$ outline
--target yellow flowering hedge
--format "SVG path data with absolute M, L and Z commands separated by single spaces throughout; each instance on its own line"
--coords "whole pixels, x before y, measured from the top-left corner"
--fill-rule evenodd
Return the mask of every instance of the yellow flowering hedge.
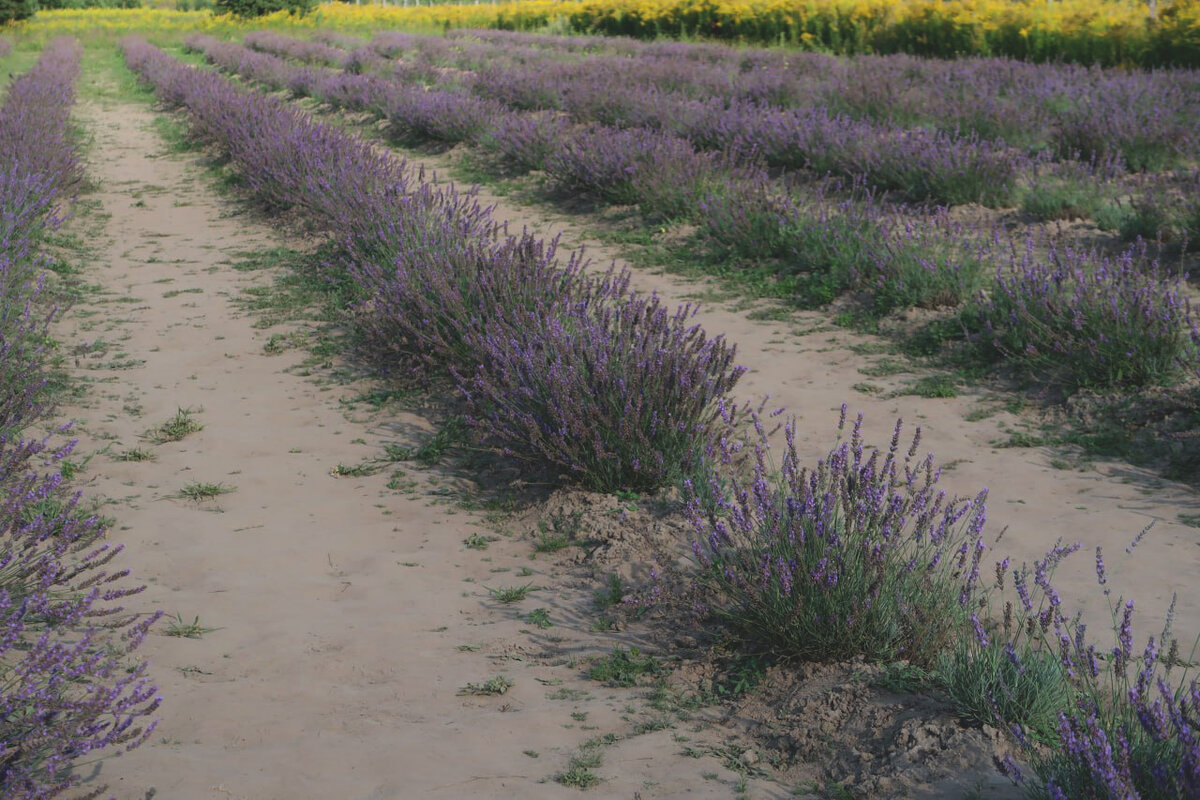
M 142 32 L 231 31 L 247 28 L 307 29 L 322 28 L 364 33 L 388 29 L 435 31 L 453 28 L 496 28 L 531 31 L 555 22 L 575 32 L 638 37 L 699 37 L 760 44 L 789 44 L 841 54 L 904 52 L 930 56 L 993 55 L 1040 61 L 1060 59 L 1088 64 L 1157 66 L 1170 64 L 1200 66 L 1200 0 L 1159 0 L 1159 18 L 1151 22 L 1145 0 L 519 0 L 512 2 L 410 6 L 328 3 L 306 18 L 292 17 L 283 12 L 254 20 L 162 9 L 109 9 L 42 11 L 32 20 L 11 27 L 45 35 Z

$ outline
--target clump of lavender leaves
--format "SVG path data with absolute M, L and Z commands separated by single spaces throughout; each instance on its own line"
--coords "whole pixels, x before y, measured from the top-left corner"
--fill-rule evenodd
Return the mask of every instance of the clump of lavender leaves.
M 968 621 L 982 557 L 986 491 L 969 500 L 952 499 L 937 487 L 938 475 L 931 455 L 918 459 L 919 430 L 907 451 L 901 450 L 901 427 L 898 422 L 888 451 L 868 449 L 861 438 L 862 416 L 852 424 L 850 435 L 812 469 L 801 467 L 792 423 L 786 425 L 781 469 L 772 469 L 765 432 L 759 425 L 755 467 L 747 480 L 732 479 L 730 492 L 710 511 L 694 500 L 688 506 L 695 537 L 693 548 L 699 570 L 694 579 L 710 611 L 757 645 L 785 657 L 808 661 L 860 657 L 884 663 L 902 659 L 927 668 Z M 837 433 L 845 433 L 845 406 Z

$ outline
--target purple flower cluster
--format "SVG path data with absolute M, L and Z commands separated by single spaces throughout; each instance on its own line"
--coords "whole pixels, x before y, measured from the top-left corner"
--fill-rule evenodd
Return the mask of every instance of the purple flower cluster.
M 1200 145 L 1193 122 L 1199 110 L 1196 70 L 1127 71 L 1027 63 L 1005 59 L 929 60 L 903 55 L 841 59 L 816 54 L 620 41 L 584 47 L 575 39 L 563 39 L 557 46 L 547 37 L 496 37 L 489 32 L 460 33 L 452 40 L 384 33 L 372 44 L 377 55 L 410 59 L 451 72 L 473 71 L 472 89 L 517 108 L 563 109 L 582 121 L 663 129 L 691 137 L 675 126 L 697 114 L 699 104 L 710 118 L 736 105 L 840 114 L 906 129 L 917 128 L 1005 142 L 1036 152 L 1047 148 L 1060 157 L 1102 161 L 1116 155 L 1134 169 L 1154 169 L 1195 159 Z
M 1008 764 L 1007 773 L 1036 796 L 1067 800 L 1081 797 L 1146 800 L 1175 800 L 1200 796 L 1200 686 L 1189 664 L 1182 674 L 1171 675 L 1181 664 L 1177 640 L 1171 636 L 1172 606 L 1160 637 L 1150 636 L 1141 654 L 1135 651 L 1133 624 L 1134 602 L 1118 599 L 1113 606 L 1113 644 L 1105 651 L 1088 640 L 1086 625 L 1066 616 L 1061 598 L 1050 581 L 1055 566 L 1079 547 L 1057 545 L 1031 568 L 1012 570 L 1014 598 L 1006 603 L 1003 628 L 1006 648 L 1019 674 L 1051 656 L 1056 669 L 1042 681 L 1056 686 L 1060 698 L 1055 729 L 1056 747 L 1049 749 L 1033 746 L 1023 725 L 1014 726 L 1014 734 L 1033 764 L 1033 781 Z M 1109 596 L 1108 578 L 1101 550 L 1096 550 L 1096 569 L 1099 586 Z M 996 588 L 1005 591 L 1005 575 L 1000 571 Z
M 306 40 L 282 36 L 273 32 L 260 30 L 247 33 L 243 42 L 250 48 L 302 62 L 327 66 L 343 67 L 347 55 L 344 49 L 318 41 Z
M 703 191 L 717 178 L 718 167 L 712 154 L 697 153 L 686 141 L 644 129 L 621 130 L 608 127 L 597 127 L 575 131 L 554 144 L 541 167 L 561 189 L 591 194 L 614 204 L 642 204 L 648 212 L 670 218 L 686 218 L 696 212 Z
M 1013 255 L 1012 262 L 999 272 L 991 292 L 979 295 L 962 316 L 982 350 L 1024 366 L 1034 374 L 1057 379 L 1072 387 L 1088 386 L 1097 388 L 1136 387 L 1167 384 L 1196 368 L 1199 336 L 1179 274 L 1168 274 L 1156 266 L 1139 266 L 1136 250 L 1113 259 L 1082 250 L 1050 246 L 1047 255 L 1039 255 L 1031 240 L 1024 251 Z
M 719 407 L 745 370 L 734 365 L 735 349 L 719 337 L 708 337 L 692 319 L 695 309 L 684 305 L 671 312 L 658 298 L 629 291 L 627 273 L 613 273 L 581 282 L 572 293 L 563 293 L 549 309 L 509 308 L 489 329 L 470 328 L 466 343 L 478 349 L 474 372 L 456 375 L 480 426 L 516 456 L 533 456 L 584 478 L 587 484 L 600 491 L 649 491 L 697 472 L 703 451 L 721 427 Z
M 155 687 L 146 678 L 146 665 L 130 658 L 158 616 L 138 618 L 116 603 L 144 588 L 126 584 L 128 571 L 110 567 L 122 549 L 107 542 L 101 522 L 81 511 L 79 495 L 70 495 L 54 465 L 69 454 L 74 443 L 55 449 L 45 440 L 23 438 L 28 427 L 46 422 L 42 341 L 56 310 L 44 307 L 38 241 L 56 222 L 53 208 L 69 196 L 80 178 L 79 163 L 66 126 L 79 70 L 80 47 L 73 40 L 54 40 L 30 71 L 15 80 L 0 113 L 0 796 L 36 800 L 58 796 L 82 780 L 71 768 L 78 759 L 107 750 L 128 750 L 145 741 L 155 725 L 145 719 L 159 707 Z
M 153 85 L 164 102 L 187 109 L 194 133 L 227 152 L 255 193 L 274 204 L 303 208 L 317 224 L 335 234 L 349 256 L 350 274 L 360 294 L 357 315 L 376 347 L 404 366 L 415 363 L 449 372 L 470 405 L 477 432 L 507 452 L 561 469 L 572 479 L 597 489 L 652 488 L 669 482 L 690 468 L 716 419 L 715 409 L 743 372 L 732 364 L 734 349 L 691 323 L 692 308 L 669 312 L 657 299 L 630 292 L 626 274 L 585 277 L 577 256 L 560 266 L 554 248 L 529 236 L 507 237 L 468 193 L 438 189 L 358 139 L 318 122 L 279 100 L 239 88 L 215 73 L 185 67 L 141 40 L 124 41 L 128 65 Z M 243 54 L 235 54 L 265 75 L 276 66 Z M 227 52 L 217 42 L 192 40 L 211 55 Z
M 906 450 L 902 450 L 900 423 L 886 453 L 863 446 L 860 416 L 848 436 L 813 469 L 802 467 L 792 425 L 787 423 L 781 463 L 772 465 L 765 433 L 760 424 L 753 469 L 746 479 L 733 478 L 730 491 L 716 490 L 716 509 L 705 509 L 694 500 L 688 508 L 695 534 L 693 548 L 700 570 L 695 580 L 711 610 L 765 649 L 808 660 L 860 657 L 885 662 L 903 659 L 928 668 L 968 622 L 979 581 L 986 491 L 969 500 L 950 499 L 937 485 L 939 474 L 931 455 L 918 459 L 919 430 Z M 846 422 L 843 406 L 839 439 Z
M 70 142 L 67 122 L 74 97 L 74 82 L 79 73 L 79 45 L 72 40 L 60 39 L 49 44 L 36 65 L 10 85 L 4 106 L 0 113 L 0 170 L 41 176 L 51 194 L 63 194 L 71 190 L 81 177 L 81 170 L 76 153 Z

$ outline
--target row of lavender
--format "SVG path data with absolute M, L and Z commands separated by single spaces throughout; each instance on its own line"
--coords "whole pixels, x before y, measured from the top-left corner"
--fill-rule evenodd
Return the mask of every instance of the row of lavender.
M 641 85 L 631 74 L 629 83 L 592 70 L 591 61 L 576 65 L 575 80 L 563 82 L 561 64 L 515 64 L 510 60 L 477 73 L 446 72 L 443 68 L 409 68 L 402 62 L 386 71 L 387 80 L 400 82 L 420 106 L 438 105 L 430 134 L 450 142 L 480 137 L 500 119 L 538 119 L 519 112 L 529 110 L 553 112 L 539 119 L 541 137 L 555 137 L 571 123 L 592 125 L 602 132 L 627 129 L 631 136 L 677 152 L 692 151 L 690 160 L 718 160 L 861 177 L 876 187 L 901 190 L 918 199 L 932 199 L 948 203 L 982 202 L 993 205 L 1011 204 L 1019 177 L 1030 169 L 1029 157 L 1000 143 L 920 128 L 908 129 L 837 114 L 818 106 L 790 109 L 719 97 L 700 99 Z M 248 39 L 259 49 L 295 50 L 280 37 L 259 34 Z M 558 81 L 555 90 L 532 85 L 547 80 Z M 351 66 L 361 72 L 365 65 L 360 58 Z M 427 87 L 419 80 L 433 77 L 434 85 Z
M 850 290 L 869 296 L 870 312 L 880 314 L 899 308 L 964 306 L 962 321 L 975 351 L 986 361 L 1007 360 L 1039 373 L 1050 372 L 1071 386 L 1140 386 L 1167 383 L 1196 370 L 1195 324 L 1181 293 L 1181 276 L 1139 267 L 1132 251 L 1114 260 L 1084 250 L 1050 247 L 1048 255 L 965 230 L 940 213 L 925 217 L 876 201 L 869 191 L 859 191 L 860 200 L 793 197 L 761 170 L 729 167 L 711 154 L 698 153 L 682 141 L 651 132 L 600 127 L 576 128 L 560 118 L 505 111 L 492 118 L 469 111 L 473 98 L 431 91 L 369 75 L 356 75 L 293 64 L 272 55 L 200 35 L 187 41 L 218 66 L 267 85 L 317 97 L 343 107 L 377 112 L 404 138 L 464 139 L 527 168 L 539 168 L 564 189 L 589 192 L 615 203 L 639 203 L 649 213 L 693 221 L 711 244 L 727 256 L 773 260 L 771 279 L 781 288 L 824 301 Z M 997 271 L 991 292 L 980 293 L 992 268 Z
M 693 442 L 703 434 L 742 371 L 732 365 L 734 351 L 719 337 L 709 337 L 691 321 L 694 308 L 667 309 L 658 299 L 632 292 L 627 272 L 586 275 L 577 256 L 560 263 L 556 246 L 526 234 L 508 236 L 469 193 L 438 189 L 363 142 L 315 121 L 279 100 L 236 87 L 215 73 L 188 69 L 143 42 L 124 43 L 130 66 L 149 80 L 166 103 L 187 108 L 197 134 L 228 152 L 254 192 L 274 203 L 302 207 L 317 225 L 334 234 L 344 249 L 346 268 L 359 296 L 359 319 L 382 355 L 411 378 L 426 373 L 448 374 L 469 406 L 481 435 L 515 456 L 542 463 L 596 489 L 649 488 L 674 481 L 694 467 Z
M 740 147 L 758 146 L 774 158 L 783 130 L 799 141 L 810 117 L 840 119 L 850 134 L 865 136 L 874 128 L 849 124 L 853 121 L 883 123 L 878 132 L 920 128 L 941 131 L 946 146 L 953 146 L 960 133 L 1006 142 L 1031 154 L 1050 152 L 1057 157 L 1103 163 L 1122 159 L 1131 169 L 1158 169 L 1196 160 L 1200 145 L 1192 122 L 1200 111 L 1200 73 L 1194 70 L 1122 71 L 1031 64 L 1000 59 L 927 60 L 898 56 L 840 59 L 819 54 L 656 43 L 626 53 L 563 52 L 545 45 L 545 37 L 494 36 L 486 32 L 460 33 L 453 39 L 396 33 L 377 34 L 368 44 L 348 52 L 321 42 L 300 42 L 260 31 L 247 37 L 247 44 L 294 58 L 361 70 L 382 58 L 401 58 L 395 69 L 408 78 L 457 88 L 516 107 L 561 110 L 585 120 L 625 126 L 647 126 L 689 139 L 701 147 L 729 147 L 722 137 L 737 129 Z M 761 113 L 773 118 L 761 131 L 743 124 Z
M 184 107 L 196 132 L 229 154 L 253 190 L 272 203 L 300 207 L 341 242 L 361 293 L 357 310 L 370 331 L 393 345 L 393 363 L 411 366 L 409 376 L 444 365 L 476 411 L 476 432 L 511 454 L 565 464 L 546 449 L 573 450 L 578 463 L 607 464 L 607 474 L 576 468 L 568 477 L 600 488 L 628 487 L 628 478 L 648 475 L 643 461 L 691 456 L 689 488 L 698 572 L 694 577 L 705 609 L 778 651 L 799 656 L 862 655 L 873 660 L 906 658 L 918 665 L 937 665 L 961 710 L 985 721 L 1007 723 L 1026 745 L 1036 776 L 1030 789 L 1052 797 L 1185 797 L 1200 788 L 1200 686 L 1170 673 L 1178 658 L 1168 636 L 1153 638 L 1140 656 L 1132 651 L 1132 604 L 1118 604 L 1120 626 L 1112 651 L 1100 651 L 1068 617 L 1050 579 L 1054 567 L 1075 548 L 1057 547 L 1029 569 L 999 562 L 993 587 L 981 578 L 985 495 L 953 501 L 940 492 L 932 457 L 917 459 L 918 441 L 903 451 L 899 428 L 887 453 L 864 447 L 857 422 L 845 442 L 812 470 L 803 469 L 789 428 L 780 473 L 768 467 L 766 423 L 751 414 L 755 434 L 732 435 L 725 398 L 737 376 L 726 349 L 692 327 L 682 339 L 646 334 L 686 330 L 624 288 L 626 276 L 585 277 L 577 260 L 556 264 L 552 248 L 527 236 L 505 238 L 488 221 L 488 213 L 454 191 L 437 192 L 364 143 L 316 122 L 280 101 L 238 88 L 214 74 L 182 66 L 141 40 L 125 41 L 126 60 L 168 105 Z M 978 608 L 1008 599 L 1007 613 L 992 623 Z M 651 391 L 640 398 L 614 397 L 624 384 Z M 1057 737 L 1059 749 L 1038 750 L 1031 741 Z M 507 376 L 506 397 L 489 394 L 499 376 Z M 748 475 L 734 465 L 746 451 L 754 455 Z M 635 445 L 622 453 L 612 449 L 620 436 Z M 513 324 L 529 325 L 533 335 L 522 337 Z M 1097 552 L 1098 576 L 1105 583 L 1104 563 Z M 593 397 L 571 390 L 583 381 Z M 545 424 L 557 412 L 563 428 Z M 1006 768 L 1020 780 L 1015 760 Z
M 68 126 L 81 50 L 73 40 L 51 41 L 35 67 L 12 82 L 0 115 L 0 795 L 6 798 L 50 798 L 77 784 L 72 764 L 103 749 L 126 750 L 143 742 L 155 725 L 145 721 L 158 708 L 157 692 L 132 654 L 157 618 L 133 615 L 117 603 L 142 589 L 128 584 L 126 571 L 110 566 L 122 549 L 107 542 L 101 521 L 83 511 L 79 496 L 67 490 L 58 465 L 71 453 L 73 442 L 61 447 L 30 433 L 49 422 L 46 392 L 47 326 L 58 314 L 41 278 L 47 263 L 38 253 L 42 239 L 57 223 L 56 209 L 71 196 L 83 175 Z
M 256 32 L 246 38 L 251 46 L 298 60 L 339 65 L 353 72 L 369 71 L 430 85 L 453 119 L 426 128 L 421 134 L 453 142 L 476 133 L 506 109 L 543 109 L 593 124 L 653 132 L 741 162 L 859 177 L 882 189 L 901 189 L 913 197 L 947 203 L 1019 204 L 1037 219 L 1087 218 L 1131 241 L 1141 238 L 1173 244 L 1200 242 L 1200 170 L 1196 169 L 1199 72 L 1114 72 L 1011 62 L 923 61 L 901 56 L 835 60 L 793 76 L 777 50 L 732 57 L 729 48 L 701 47 L 699 60 L 685 45 L 658 45 L 639 60 L 624 59 L 612 70 L 593 60 L 540 63 L 539 46 L 523 46 L 521 37 L 505 37 L 503 47 L 392 33 L 378 34 L 369 45 L 347 52 L 325 43 Z M 696 64 L 723 63 L 708 80 L 695 80 Z M 800 86 L 808 104 L 778 99 Z M 1159 171 L 1149 181 L 1124 172 L 1125 168 Z M 381 60 L 404 53 L 410 57 L 399 64 Z M 1164 169 L 1192 165 L 1191 176 Z M 799 63 L 825 57 L 800 53 Z M 896 97 L 911 99 L 899 108 Z M 323 37 L 343 45 L 342 37 Z

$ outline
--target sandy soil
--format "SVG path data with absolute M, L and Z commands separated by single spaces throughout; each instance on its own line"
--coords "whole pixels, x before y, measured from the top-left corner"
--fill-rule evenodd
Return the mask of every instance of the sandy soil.
M 302 355 L 264 351 L 271 335 L 236 303 L 247 287 L 269 285 L 273 271 L 235 271 L 242 254 L 297 242 L 214 193 L 194 155 L 169 155 L 145 105 L 82 105 L 78 117 L 96 136 L 89 167 L 101 211 L 75 225 L 104 225 L 88 242 L 94 254 L 82 277 L 93 286 L 57 334 L 77 346 L 76 374 L 92 385 L 81 407 L 64 409 L 79 420 L 83 452 L 98 452 L 83 475 L 88 497 L 105 498 L 127 550 L 122 562 L 149 586 L 138 603 L 211 629 L 198 638 L 167 636 L 164 623 L 144 648 L 165 698 L 161 727 L 141 750 L 101 764 L 97 778 L 119 798 L 247 798 L 564 797 L 576 791 L 553 782 L 585 742 L 607 736 L 609 743 L 582 751 L 601 754 L 599 797 L 730 797 L 746 775 L 746 797 L 786 797 L 796 788 L 840 780 L 872 796 L 958 797 L 975 786 L 988 798 L 1014 794 L 990 768 L 995 737 L 950 721 L 936 697 L 896 698 L 869 688 L 855 664 L 820 668 L 798 684 L 795 675 L 770 678 L 792 694 L 775 710 L 744 703 L 699 710 L 648 698 L 646 687 L 609 688 L 583 677 L 584 660 L 619 644 L 641 646 L 676 664 L 700 652 L 694 638 L 652 626 L 593 632 L 596 576 L 634 569 L 638 529 L 669 540 L 672 530 L 644 509 L 623 515 L 614 498 L 560 494 L 504 522 L 506 532 L 481 551 L 464 547 L 469 535 L 490 536 L 495 518 L 462 507 L 464 482 L 441 470 L 412 470 L 398 490 L 387 489 L 388 473 L 337 478 L 330 469 L 379 457 L 384 443 L 419 444 L 429 421 L 389 408 L 378 414 L 345 404 L 369 386 L 289 371 Z M 1141 620 L 1155 620 L 1179 591 L 1177 631 L 1187 639 L 1200 631 L 1197 536 L 1177 515 L 1200 512 L 1194 492 L 1123 465 L 1098 465 L 1083 471 L 1053 469 L 1046 451 L 993 448 L 1019 420 L 1001 411 L 977 423 L 965 416 L 988 399 L 969 393 L 949 400 L 867 396 L 851 390 L 874 359 L 849 348 L 868 339 L 821 325 L 816 314 L 768 324 L 718 306 L 702 311 L 704 325 L 738 343 L 740 360 L 752 369 L 738 390 L 800 415 L 799 440 L 815 459 L 828 447 L 841 402 L 866 413 L 871 439 L 885 444 L 897 416 L 925 429 L 925 445 L 953 468 L 943 480 L 964 495 L 989 487 L 992 532 L 1009 529 L 1000 551 L 1032 559 L 1059 537 L 1105 547 L 1117 589 L 1138 599 Z M 532 559 L 528 535 L 538 514 L 581 509 L 583 523 L 608 544 L 592 554 Z M 1061 589 L 1068 598 L 1092 598 L 1089 614 L 1100 614 L 1089 553 L 1062 571 Z M 585 236 L 574 222 L 501 205 L 499 215 L 577 243 Z M 179 442 L 154 445 L 140 437 L 184 407 L 205 427 Z M 638 274 L 638 285 L 680 299 L 697 288 L 663 276 Z M 234 491 L 200 504 L 172 496 L 194 483 L 219 483 Z M 520 604 L 500 605 L 486 589 L 530 583 L 538 587 Z M 503 674 L 514 684 L 501 696 L 462 694 L 464 688 Z M 1150 520 L 1156 529 L 1130 561 L 1115 557 Z M 154 462 L 121 462 L 112 456 L 134 446 L 154 451 Z M 545 608 L 555 627 L 537 630 L 524 619 L 532 609 Z M 913 376 L 870 378 L 887 393 Z M 796 760 L 778 773 L 768 765 L 775 755 Z

